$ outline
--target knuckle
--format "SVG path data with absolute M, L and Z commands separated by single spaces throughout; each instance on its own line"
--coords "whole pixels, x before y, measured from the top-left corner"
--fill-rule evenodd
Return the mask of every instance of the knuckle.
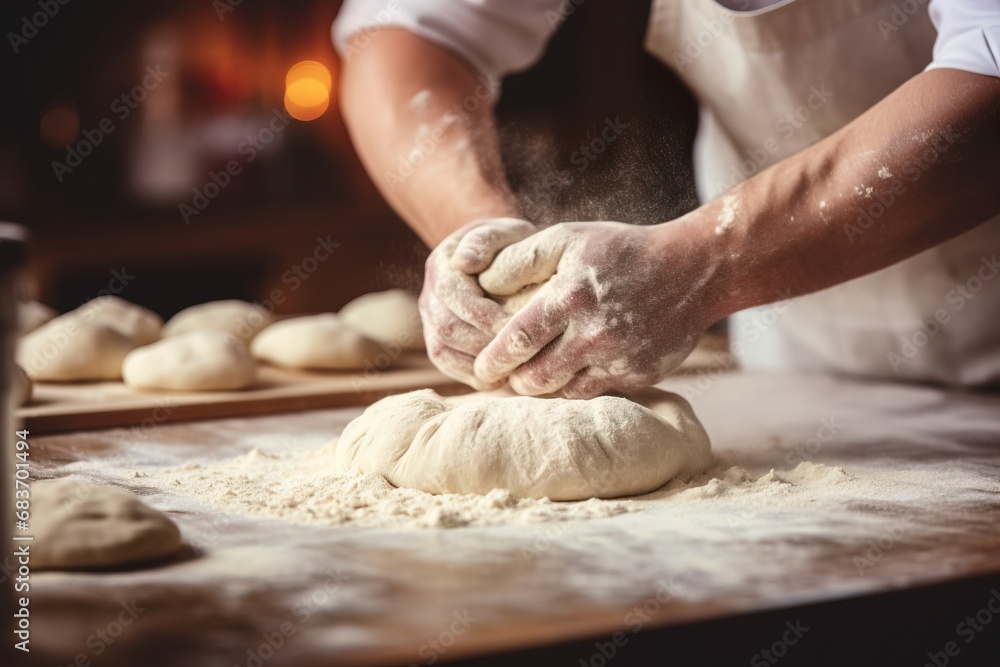
M 529 332 L 522 328 L 514 331 L 510 334 L 508 347 L 513 354 L 523 353 L 531 348 L 532 344 L 532 337 Z

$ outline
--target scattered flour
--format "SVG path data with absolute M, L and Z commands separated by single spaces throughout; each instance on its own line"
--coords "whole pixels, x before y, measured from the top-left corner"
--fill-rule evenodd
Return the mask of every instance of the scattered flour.
M 801 461 L 794 469 L 754 474 L 745 468 L 720 461 L 706 473 L 688 481 L 677 480 L 652 493 L 631 498 L 569 502 L 514 498 L 508 491 L 497 489 L 486 495 L 431 494 L 412 489 L 394 488 L 381 474 L 332 473 L 336 446 L 335 442 L 315 450 L 271 453 L 255 448 L 246 454 L 209 463 L 190 463 L 149 473 L 144 481 L 165 490 L 196 498 L 217 510 L 303 524 L 404 529 L 452 528 L 509 524 L 524 525 L 610 517 L 660 507 L 720 499 L 732 506 L 734 517 L 787 507 L 791 496 L 858 482 L 841 468 Z
M 727 195 L 723 197 L 722 208 L 719 214 L 715 231 L 717 235 L 725 234 L 735 223 L 736 213 L 738 206 L 738 200 L 735 195 Z
M 333 473 L 336 442 L 314 451 L 274 454 L 255 448 L 247 454 L 209 464 L 191 463 L 150 474 L 148 481 L 200 499 L 218 508 L 261 517 L 306 524 L 392 528 L 449 528 L 514 523 L 525 524 L 586 518 L 607 517 L 636 510 L 623 501 L 590 500 L 581 502 L 557 503 L 548 500 L 516 499 L 507 490 L 495 490 L 484 496 L 450 494 L 434 495 L 416 490 L 393 487 L 381 474 Z
M 892 177 L 892 173 L 886 166 L 882 166 L 878 172 L 878 176 L 883 179 L 888 179 Z

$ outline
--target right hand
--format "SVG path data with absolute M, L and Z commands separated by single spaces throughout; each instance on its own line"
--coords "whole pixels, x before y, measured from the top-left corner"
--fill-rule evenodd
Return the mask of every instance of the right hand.
M 527 221 L 514 218 L 496 218 L 474 221 L 452 233 L 433 250 L 426 263 L 424 283 L 419 303 L 428 355 L 437 368 L 447 375 L 480 390 L 494 389 L 502 385 L 506 379 L 489 385 L 476 378 L 473 367 L 476 356 L 489 344 L 510 318 L 498 303 L 487 297 L 478 282 L 477 275 L 488 267 L 502 249 L 524 239 L 538 231 L 536 227 Z

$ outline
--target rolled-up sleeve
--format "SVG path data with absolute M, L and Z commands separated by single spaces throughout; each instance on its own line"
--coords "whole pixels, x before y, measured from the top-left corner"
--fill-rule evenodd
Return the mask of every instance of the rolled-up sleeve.
M 980 74 L 1000 77 L 1000 0 L 930 0 L 929 7 L 931 19 L 938 32 L 933 52 L 933 60 L 927 69 L 944 68 L 958 69 Z
M 333 26 L 333 42 L 342 56 L 349 59 L 355 46 L 349 43 L 352 37 L 360 33 L 372 34 L 386 27 L 405 29 L 456 53 L 481 73 L 497 77 L 526 68 L 539 59 L 548 40 L 559 26 L 573 4 L 564 0 L 346 0 Z

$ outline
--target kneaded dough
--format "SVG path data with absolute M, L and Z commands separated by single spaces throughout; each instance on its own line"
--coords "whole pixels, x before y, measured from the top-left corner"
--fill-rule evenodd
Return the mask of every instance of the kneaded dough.
M 195 331 L 219 331 L 231 334 L 247 345 L 263 329 L 272 323 L 273 318 L 270 312 L 261 305 L 233 299 L 209 302 L 189 307 L 179 312 L 166 322 L 162 330 L 162 337 L 168 337 Z
M 48 306 L 36 301 L 18 302 L 19 335 L 23 335 L 40 327 L 57 316 L 57 312 Z
M 136 341 L 111 325 L 102 322 L 81 320 L 61 316 L 17 340 L 16 361 L 34 381 L 65 381 L 112 380 L 120 378 L 123 358 L 138 345 Z
M 254 383 L 257 365 L 244 344 L 236 336 L 220 331 L 193 331 L 188 333 L 166 338 L 150 345 L 133 350 L 125 357 L 122 367 L 122 376 L 125 384 L 134 388 L 201 391 L 242 389 Z
M 31 564 L 34 569 L 66 569 L 122 566 L 162 559 L 176 552 L 182 544 L 179 529 L 165 514 L 147 505 L 125 490 L 110 486 L 96 485 L 74 480 L 59 479 L 34 482 L 31 487 L 32 510 L 30 527 L 33 535 Z
M 376 357 L 385 354 L 378 343 L 363 336 L 334 314 L 321 314 L 294 318 L 277 322 L 262 331 L 251 343 L 251 351 L 254 357 L 277 365 L 308 369 L 343 370 L 364 369 L 367 363 L 376 365 Z
M 401 289 L 390 290 L 362 295 L 351 301 L 342 308 L 338 314 L 345 322 L 364 335 L 374 340 L 388 344 L 397 344 L 402 348 L 408 350 L 424 350 L 425 346 L 420 315 L 416 297 Z
M 605 396 L 587 400 L 527 397 L 510 394 L 474 394 L 466 397 L 444 398 L 429 389 L 388 397 L 376 402 L 346 427 L 336 447 L 335 469 L 382 474 L 390 483 L 431 493 L 486 494 L 495 489 L 508 489 L 513 496 L 564 501 L 629 496 L 653 491 L 677 476 L 688 477 L 703 471 L 711 461 L 709 438 L 685 398 L 653 388 L 638 392 L 629 398 Z
M 30 401 L 33 391 L 33 383 L 24 370 L 24 369 L 15 363 L 14 368 L 13 391 L 13 406 L 18 407 L 23 405 Z
M 136 345 L 147 345 L 159 339 L 163 321 L 158 315 L 147 309 L 114 296 L 107 295 L 95 298 L 85 303 L 78 308 L 57 318 L 53 321 L 69 318 L 85 323 L 98 323 L 112 326 L 136 341 Z

